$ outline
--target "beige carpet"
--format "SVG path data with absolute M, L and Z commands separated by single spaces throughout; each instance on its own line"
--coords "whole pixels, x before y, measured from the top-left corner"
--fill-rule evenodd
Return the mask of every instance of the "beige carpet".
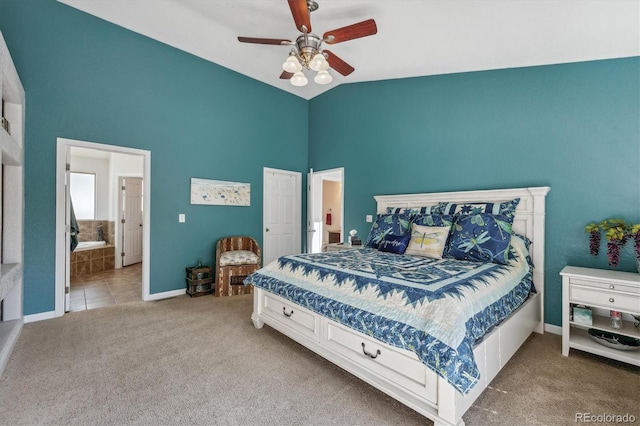
M 148 424 L 187 425 L 191 424 L 224 425 L 284 424 L 289 425 L 429 425 L 430 421 L 266 326 L 258 331 L 251 324 L 252 295 L 223 298 L 208 296 L 190 299 L 186 296 L 158 302 L 142 302 L 71 313 L 57 319 L 27 324 L 0 380 L 0 423 L 4 425 L 109 425 Z M 567 359 L 561 355 L 561 340 L 558 335 L 533 335 L 464 417 L 467 425 L 573 425 L 576 412 L 596 414 L 632 414 L 640 422 L 640 369 L 575 351 Z

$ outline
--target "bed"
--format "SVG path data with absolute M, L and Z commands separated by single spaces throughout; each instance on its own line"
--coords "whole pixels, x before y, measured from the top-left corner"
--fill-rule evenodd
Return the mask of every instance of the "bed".
M 252 320 L 257 329 L 267 324 L 430 419 L 437 425 L 464 425 L 463 415 L 476 399 L 532 332 L 543 333 L 544 305 L 544 234 L 545 200 L 548 186 L 512 189 L 376 196 L 378 220 L 391 217 L 395 220 L 411 215 L 411 223 L 421 213 L 429 213 L 425 217 L 450 217 L 431 214 L 431 210 L 457 217 L 452 230 L 466 226 L 460 218 L 471 205 L 476 215 L 463 218 L 466 222 L 488 221 L 499 218 L 509 221 L 508 226 L 499 221 L 498 232 L 508 229 L 511 236 L 506 248 L 489 262 L 426 258 L 410 253 L 397 255 L 388 243 L 399 239 L 386 235 L 370 248 L 328 253 L 285 256 L 249 276 L 244 283 L 254 285 L 254 305 Z M 386 248 L 380 251 L 377 243 Z

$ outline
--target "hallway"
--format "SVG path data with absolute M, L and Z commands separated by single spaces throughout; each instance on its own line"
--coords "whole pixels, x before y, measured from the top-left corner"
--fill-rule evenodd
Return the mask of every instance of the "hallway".
M 70 312 L 86 310 L 107 306 L 142 301 L 142 263 L 138 263 L 133 265 L 119 269 L 114 269 L 90 275 L 83 276 L 72 279 L 70 283 L 71 288 L 70 299 Z

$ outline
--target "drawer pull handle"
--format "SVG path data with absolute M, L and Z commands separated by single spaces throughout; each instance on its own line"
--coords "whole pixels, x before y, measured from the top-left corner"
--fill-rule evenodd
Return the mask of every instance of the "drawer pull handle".
M 286 317 L 290 317 L 292 316 L 294 312 L 292 309 L 290 313 L 287 313 L 286 311 L 286 307 L 283 306 L 283 313 Z
M 613 284 L 609 286 L 609 289 L 615 289 L 615 287 Z
M 370 358 L 372 359 L 376 359 L 378 355 L 382 354 L 380 353 L 382 352 L 378 349 L 375 354 L 373 354 L 369 352 L 366 351 L 364 342 L 362 342 L 362 350 L 364 354 L 365 355 Z
M 609 302 L 614 303 L 615 302 L 614 298 L 609 298 Z

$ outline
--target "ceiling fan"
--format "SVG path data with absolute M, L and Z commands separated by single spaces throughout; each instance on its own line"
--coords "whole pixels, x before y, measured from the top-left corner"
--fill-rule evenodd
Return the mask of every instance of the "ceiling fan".
M 318 3 L 313 0 L 288 0 L 296 27 L 302 33 L 295 42 L 285 39 L 280 39 L 245 37 L 238 37 L 238 41 L 246 43 L 293 46 L 286 61 L 282 64 L 284 70 L 280 76 L 281 79 L 289 79 L 294 86 L 304 86 L 309 81 L 302 71 L 303 67 L 318 72 L 314 79 L 317 84 L 329 84 L 332 80 L 332 76 L 327 71 L 329 67 L 346 77 L 354 71 L 353 67 L 328 50 L 321 48 L 322 43 L 334 44 L 376 34 L 377 28 L 375 21 L 371 19 L 340 28 L 325 32 L 322 38 L 311 32 L 310 13 L 318 9 Z

